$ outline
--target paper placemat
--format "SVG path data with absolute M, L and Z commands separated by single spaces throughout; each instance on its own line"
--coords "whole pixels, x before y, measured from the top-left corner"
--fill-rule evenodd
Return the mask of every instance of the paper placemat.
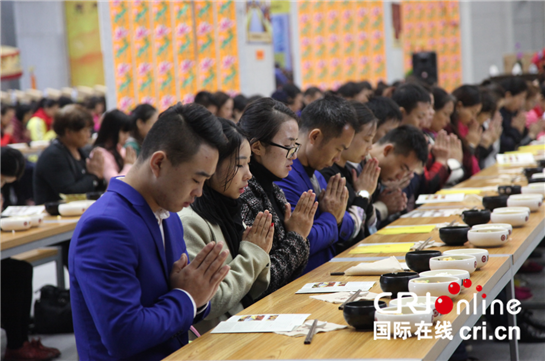
M 409 252 L 410 248 L 415 244 L 413 243 L 396 243 L 392 244 L 388 244 L 370 245 L 362 244 L 355 248 L 348 253 L 352 254 L 356 254 L 377 253 L 404 253 Z
M 295 293 L 298 294 L 324 293 L 345 292 L 354 292 L 358 290 L 367 291 L 372 288 L 375 282 L 316 282 L 306 284 L 299 290 Z

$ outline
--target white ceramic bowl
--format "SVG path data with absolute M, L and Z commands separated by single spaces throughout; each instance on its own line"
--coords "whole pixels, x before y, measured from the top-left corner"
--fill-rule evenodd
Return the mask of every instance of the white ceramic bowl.
M 545 182 L 542 182 L 538 183 L 531 183 L 526 186 L 521 187 L 521 192 L 522 194 L 531 193 L 537 193 L 545 195 Z
M 477 261 L 477 269 L 479 269 L 486 265 L 489 259 L 489 254 L 488 250 L 484 249 L 470 248 L 461 248 L 463 249 L 448 250 L 443 252 L 443 255 L 471 255 L 475 257 Z
M 406 297 L 394 299 L 390 301 L 389 306 L 392 307 L 401 304 L 401 306 L 405 306 L 410 303 L 413 303 L 414 306 L 426 307 L 427 301 L 427 296 L 419 296 L 415 298 L 411 297 Z M 429 297 L 429 304 L 433 314 L 433 320 L 434 324 L 437 321 L 441 314 L 436 310 L 435 303 L 438 297 Z
M 465 270 L 449 269 L 443 269 L 439 270 L 427 271 L 419 273 L 420 278 L 421 277 L 456 277 L 460 279 L 460 283 L 463 287 L 463 280 L 468 279 L 470 278 L 470 274 L 469 272 Z
M 507 200 L 507 207 L 528 207 L 532 213 L 539 210 L 543 202 L 543 197 L 541 194 L 537 195 L 531 194 L 522 194 L 518 195 L 511 195 Z
M 508 241 L 509 233 L 507 229 L 498 226 L 495 230 L 494 228 L 472 230 L 468 231 L 468 238 L 469 242 L 475 246 L 480 247 L 495 247 L 502 246 Z
M 458 293 L 453 294 L 449 291 L 449 287 L 452 283 L 456 283 L 460 286 L 461 281 L 458 277 L 438 276 L 432 277 L 422 277 L 411 279 L 408 284 L 409 292 L 412 292 L 419 296 L 425 296 L 429 292 L 431 296 L 438 297 L 446 295 L 452 298 L 456 297 L 461 291 L 461 287 L 462 286 L 458 287 Z
M 531 212 L 529 207 L 525 207 L 520 206 L 516 207 L 500 207 L 493 210 L 493 213 L 512 213 L 513 211 L 526 212 L 529 216 L 530 212 Z
M 520 211 L 512 210 L 514 211 L 500 212 L 493 212 L 491 215 L 491 219 L 492 223 L 509 223 L 514 227 L 518 227 L 522 226 L 529 220 L 529 216 L 528 212 L 524 211 Z
M 95 201 L 91 200 L 83 200 L 81 201 L 77 201 L 71 202 L 64 204 L 60 204 L 58 208 L 59 208 L 59 212 L 61 216 L 79 216 L 83 214 Z
M 413 308 L 419 313 L 415 313 L 407 306 L 401 307 L 401 314 L 397 314 L 397 306 L 382 308 L 375 312 L 375 320 L 381 322 L 390 322 L 390 332 L 394 334 L 394 324 L 397 322 L 409 322 L 411 335 L 414 336 L 419 324 L 423 321 L 427 323 L 433 323 L 433 311 L 427 312 L 426 307 L 416 306 Z M 385 313 L 387 312 L 393 312 L 391 313 Z
M 512 233 L 512 225 L 507 223 L 490 223 L 492 224 L 488 224 L 476 225 L 471 228 L 472 229 L 480 229 L 495 228 L 500 227 L 505 228 L 509 230 L 509 235 L 513 234 Z
M 42 225 L 43 223 L 44 218 L 44 214 L 43 213 L 41 214 L 37 214 L 29 216 L 31 219 L 31 227 L 38 227 Z
M 31 218 L 28 216 L 17 216 L 13 217 L 3 218 L 0 221 L 0 226 L 3 231 L 17 231 L 28 230 L 31 226 Z
M 430 258 L 430 270 L 451 269 L 455 269 L 466 270 L 471 274 L 476 270 L 477 266 L 477 262 L 475 257 L 470 255 L 448 255 L 435 257 Z M 446 258 L 452 259 L 454 260 L 443 260 Z

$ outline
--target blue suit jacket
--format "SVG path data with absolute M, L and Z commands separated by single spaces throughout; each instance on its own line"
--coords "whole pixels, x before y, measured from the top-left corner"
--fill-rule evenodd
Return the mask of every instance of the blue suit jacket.
M 308 264 L 303 273 L 306 273 L 327 262 L 335 256 L 335 250 L 334 243 L 340 240 L 344 241 L 349 240 L 354 232 L 354 222 L 350 215 L 346 211 L 340 229 L 337 225 L 337 222 L 334 216 L 328 212 L 323 212 L 318 208 L 315 214 L 314 221 L 311 231 L 308 237 L 310 244 L 310 255 Z M 280 181 L 276 182 L 282 189 L 293 210 L 300 198 L 302 193 L 309 190 L 314 190 L 310 179 L 303 166 L 298 159 L 295 158 L 292 169 L 287 177 Z M 322 175 L 317 171 L 314 172 L 320 185 L 323 190 L 327 187 L 327 183 Z
M 156 217 L 144 199 L 134 188 L 122 181 L 113 178 L 106 193 L 84 213 L 77 225 L 70 246 L 69 256 L 71 301 L 77 348 L 81 360 L 161 360 L 187 343 L 187 332 L 194 321 L 194 305 L 189 295 L 181 290 L 170 290 L 169 277 L 172 265 L 186 250 L 180 218 L 174 213 L 163 222 L 165 241 L 164 246 Z M 197 317 L 205 317 L 208 312 L 204 312 Z

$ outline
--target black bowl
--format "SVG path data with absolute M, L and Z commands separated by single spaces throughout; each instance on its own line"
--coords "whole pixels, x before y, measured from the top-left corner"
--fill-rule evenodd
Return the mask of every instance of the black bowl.
M 498 186 L 498 193 L 501 195 L 506 195 L 521 194 L 521 188 L 523 188 L 519 185 L 504 185 L 502 186 Z
M 362 301 L 356 301 L 347 303 L 344 307 L 343 311 L 343 315 L 346 322 L 357 330 L 365 330 L 369 331 L 373 330 L 373 327 L 375 315 L 375 311 L 374 301 L 364 300 Z M 378 302 L 380 308 L 385 308 L 387 303 L 383 301 Z
M 507 207 L 507 200 L 509 197 L 509 195 L 502 195 L 498 196 L 493 196 L 483 197 L 483 198 L 482 202 L 485 209 L 489 210 L 493 210 L 496 208 L 503 207 Z
M 532 178 L 528 179 L 528 184 L 537 183 L 545 183 L 545 178 L 541 178 L 531 179 Z
M 410 279 L 419 277 L 418 273 L 414 272 L 401 272 L 397 273 L 389 273 L 381 275 L 380 280 L 380 285 L 383 292 L 391 292 L 392 294 L 391 299 L 397 298 L 398 292 L 408 292 L 408 283 Z
M 406 253 L 405 258 L 408 267 L 412 270 L 419 273 L 430 270 L 429 263 L 429 259 L 433 257 L 441 256 L 443 254 L 437 250 L 422 250 L 420 251 L 415 251 Z
M 439 229 L 439 235 L 441 240 L 446 244 L 450 246 L 460 246 L 468 241 L 467 234 L 471 227 L 465 226 L 452 226 L 450 227 L 444 227 Z
M 476 225 L 479 224 L 485 224 L 489 222 L 490 220 L 490 216 L 491 212 L 488 210 L 468 210 L 462 212 L 462 218 L 464 222 L 470 226 Z
M 539 168 L 540 167 L 545 167 L 545 159 L 540 159 L 542 160 L 537 160 L 536 162 Z
M 94 192 L 90 192 L 86 193 L 86 199 L 89 200 L 98 200 L 104 193 L 105 192 L 100 192 L 96 191 Z
M 524 174 L 527 179 L 530 180 L 532 175 L 536 173 L 540 173 L 543 172 L 544 167 L 535 167 L 533 168 L 525 168 L 523 171 Z
M 60 201 L 50 202 L 48 202 L 44 204 L 46 212 L 49 214 L 53 216 L 60 215 L 58 208 L 60 204 L 63 204 L 67 202 L 61 200 Z

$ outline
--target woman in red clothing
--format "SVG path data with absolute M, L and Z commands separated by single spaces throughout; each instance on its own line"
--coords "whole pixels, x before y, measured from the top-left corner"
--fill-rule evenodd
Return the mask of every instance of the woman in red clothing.
M 1 105 L 1 119 L 0 123 L 1 131 L 1 146 L 3 147 L 9 144 L 13 143 L 13 136 L 12 138 L 13 130 L 13 126 L 12 121 L 15 115 L 15 110 L 13 107 L 6 105 Z
M 465 180 L 480 171 L 478 161 L 474 154 L 476 149 L 479 144 L 483 130 L 477 120 L 477 116 L 482 106 L 481 93 L 478 87 L 470 85 L 463 85 L 454 90 L 452 94 L 456 100 L 453 113 L 452 113 L 449 124 L 445 128 L 446 132 L 456 134 L 462 140 L 463 154 L 463 159 L 462 163 L 464 172 L 464 176 L 461 181 Z

